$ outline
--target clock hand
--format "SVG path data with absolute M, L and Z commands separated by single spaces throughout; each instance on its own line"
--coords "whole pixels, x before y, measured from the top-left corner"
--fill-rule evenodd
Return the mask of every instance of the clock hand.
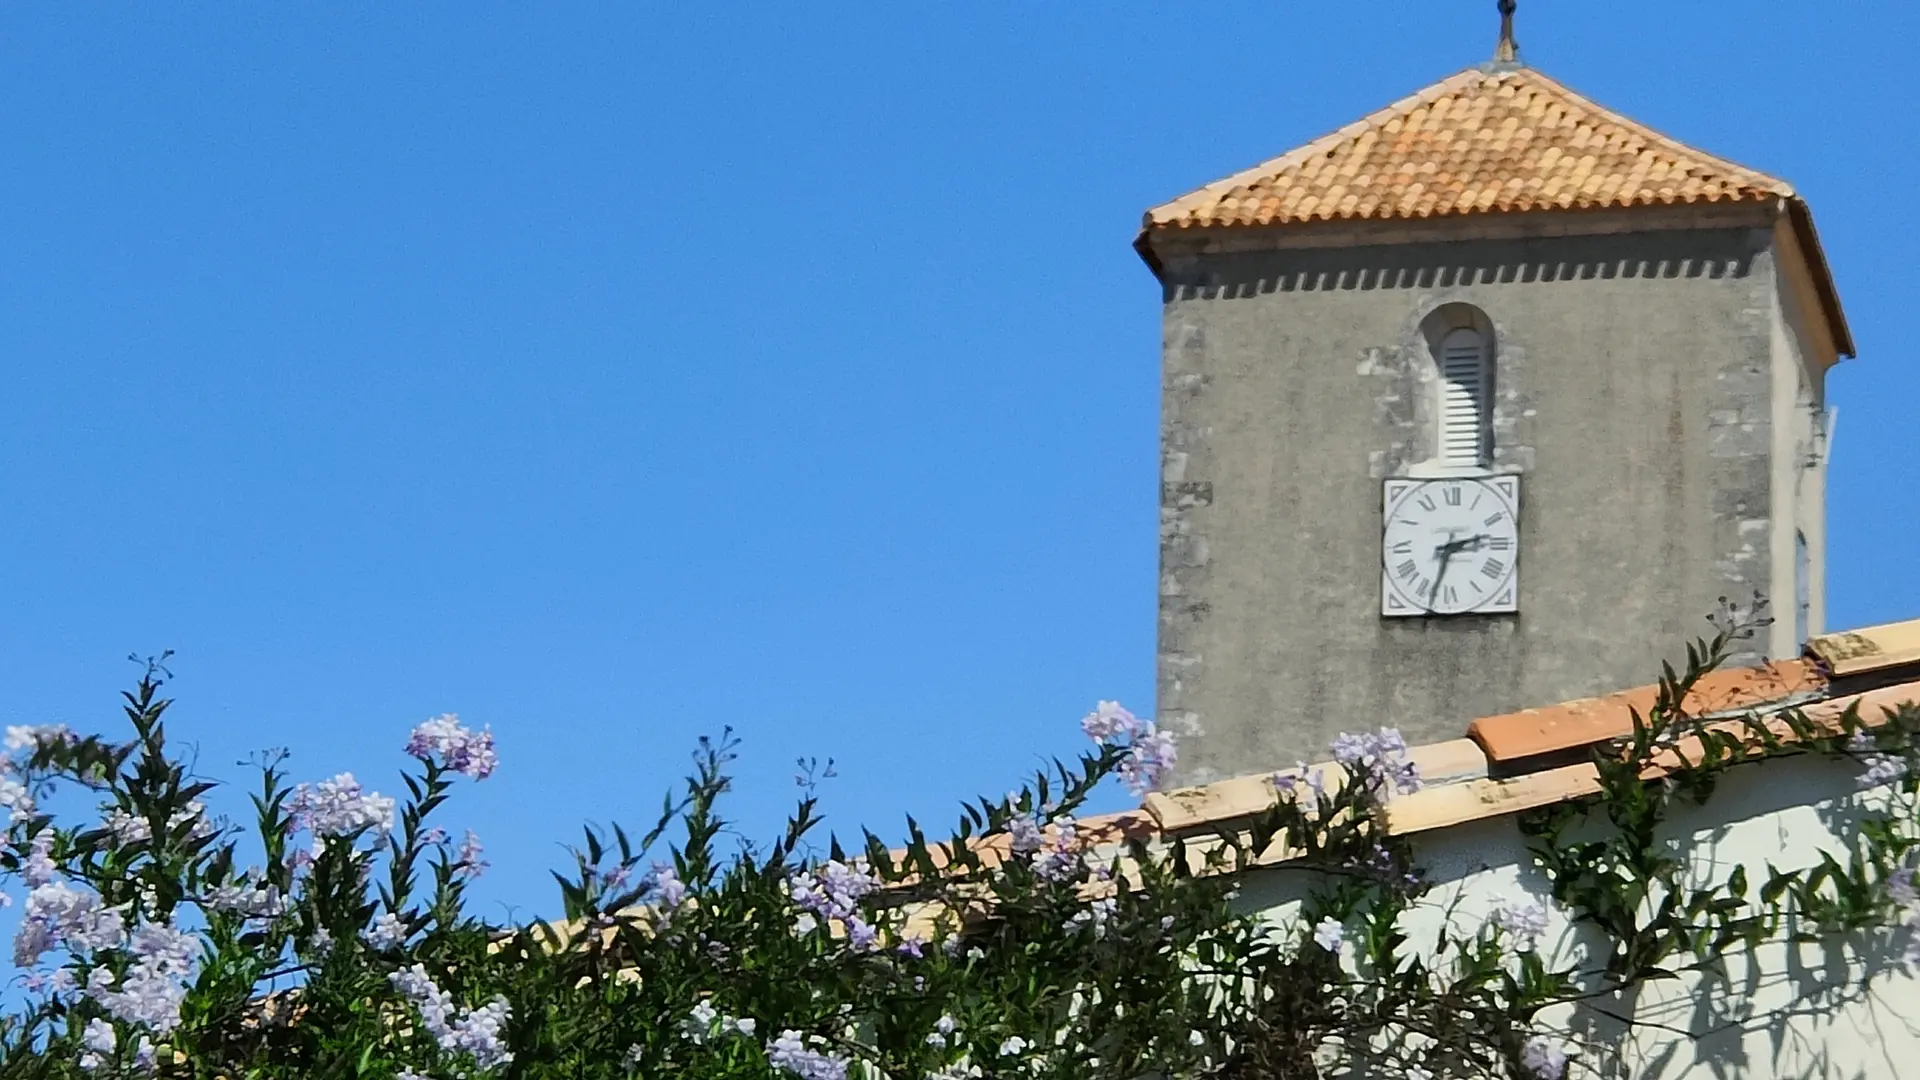
M 1450 531 L 1448 540 L 1439 546 L 1437 553 L 1440 557 L 1440 564 L 1431 590 L 1428 596 L 1427 609 L 1432 612 L 1435 608 L 1435 603 L 1440 595 L 1440 587 L 1452 556 L 1462 550 L 1462 541 L 1454 540 Z
M 1427 606 L 1430 611 L 1434 610 L 1435 602 L 1441 595 L 1440 586 L 1453 555 L 1465 552 L 1478 551 L 1491 536 L 1483 533 L 1462 539 L 1452 539 L 1449 533 L 1450 539 L 1435 549 L 1441 560 Z

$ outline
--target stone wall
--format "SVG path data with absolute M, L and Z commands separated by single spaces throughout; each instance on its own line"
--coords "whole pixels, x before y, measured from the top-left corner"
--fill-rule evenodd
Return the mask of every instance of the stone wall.
M 1777 581 L 1774 527 L 1778 300 L 1769 228 L 1759 225 L 1586 235 L 1164 254 L 1163 484 L 1159 634 L 1159 717 L 1184 738 L 1182 782 L 1199 783 L 1312 759 L 1339 729 L 1397 723 L 1415 743 L 1457 736 L 1469 719 L 1648 682 L 1679 643 L 1704 633 L 1721 596 L 1749 600 L 1757 589 L 1791 604 L 1791 580 Z M 1416 472 L 1432 443 L 1433 365 L 1421 323 L 1448 303 L 1472 304 L 1492 322 L 1495 337 L 1494 468 L 1522 477 L 1519 615 L 1383 619 L 1379 615 L 1381 479 Z

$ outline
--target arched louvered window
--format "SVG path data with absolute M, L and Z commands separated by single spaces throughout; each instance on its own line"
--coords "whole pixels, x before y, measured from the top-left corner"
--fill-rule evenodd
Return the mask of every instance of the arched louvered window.
M 1487 339 L 1476 328 L 1455 328 L 1442 339 L 1438 361 L 1441 396 L 1439 412 L 1439 457 L 1442 464 L 1452 467 L 1477 467 L 1487 464 L 1490 420 L 1491 360 Z

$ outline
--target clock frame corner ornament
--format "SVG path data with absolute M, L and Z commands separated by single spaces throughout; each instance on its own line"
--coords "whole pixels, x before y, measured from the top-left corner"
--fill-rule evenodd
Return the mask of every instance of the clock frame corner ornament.
M 1383 485 L 1381 615 L 1391 617 L 1516 613 L 1519 605 L 1519 477 L 1511 475 L 1386 480 Z

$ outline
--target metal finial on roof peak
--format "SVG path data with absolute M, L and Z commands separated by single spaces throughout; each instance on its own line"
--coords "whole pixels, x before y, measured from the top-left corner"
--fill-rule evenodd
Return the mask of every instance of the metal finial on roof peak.
M 1516 0 L 1498 0 L 1498 7 L 1501 17 L 1500 35 L 1493 59 L 1494 63 L 1500 65 L 1513 65 L 1518 63 L 1519 48 L 1514 35 L 1514 16 L 1517 5 Z

